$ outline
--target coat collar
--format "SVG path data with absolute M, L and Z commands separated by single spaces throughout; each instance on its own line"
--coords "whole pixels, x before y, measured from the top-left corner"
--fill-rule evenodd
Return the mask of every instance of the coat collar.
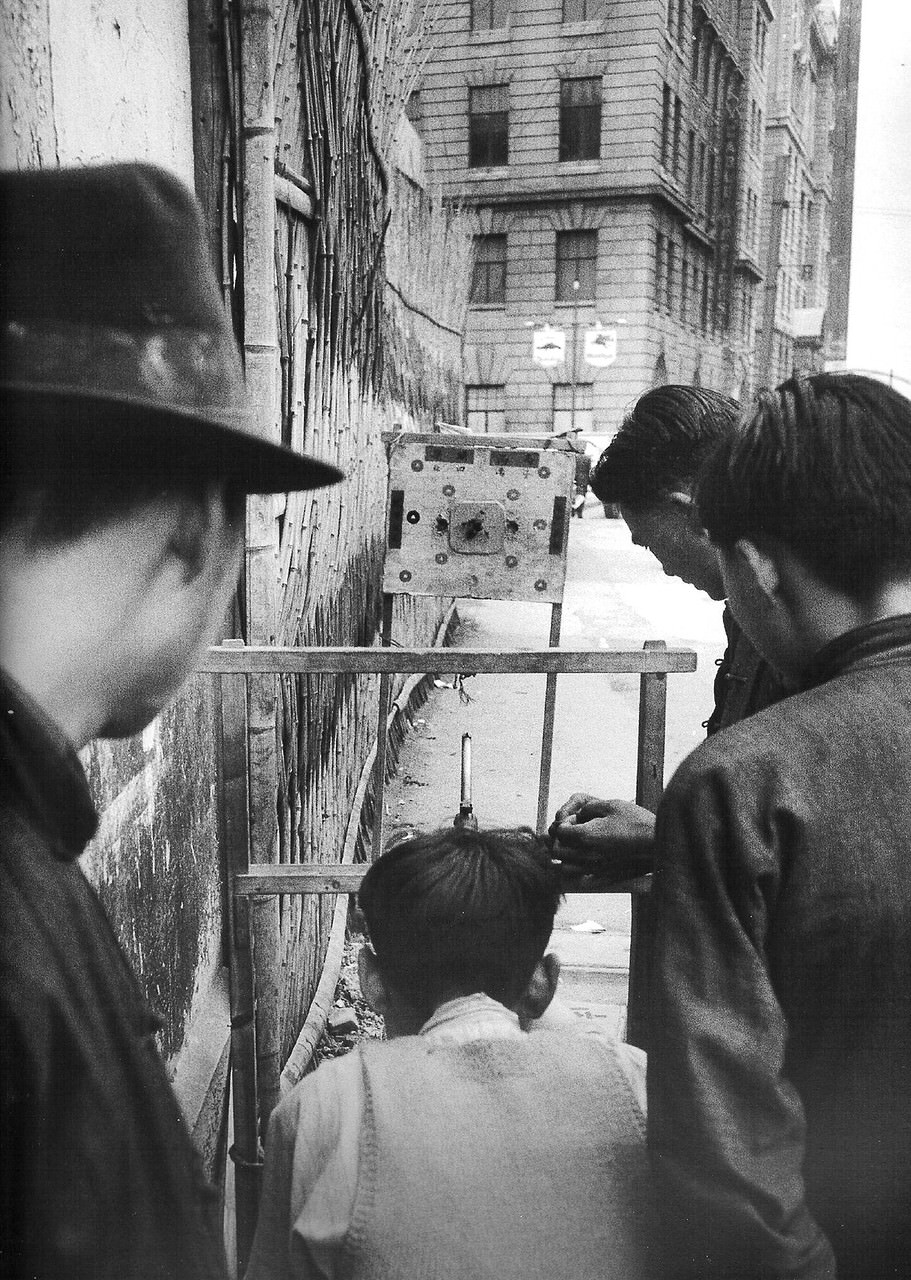
M 834 678 L 849 668 L 884 665 L 903 658 L 911 658 L 911 613 L 889 617 L 848 631 L 829 643 L 815 654 L 803 682 L 803 689 L 812 688 Z
M 0 761 L 5 803 L 25 814 L 32 823 L 43 830 L 50 840 L 55 854 L 62 860 L 69 861 L 79 856 L 97 829 L 98 821 L 82 766 L 71 743 L 53 721 L 23 689 L 5 673 L 0 672 Z

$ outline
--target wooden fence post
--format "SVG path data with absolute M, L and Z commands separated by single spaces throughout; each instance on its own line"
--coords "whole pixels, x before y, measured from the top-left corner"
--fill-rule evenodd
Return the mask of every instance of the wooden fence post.
M 645 673 L 640 676 L 640 687 L 636 803 L 656 813 L 663 789 L 665 741 L 667 679 L 665 673 Z M 629 987 L 626 1040 L 648 1050 L 649 994 L 654 926 L 652 905 L 648 890 L 651 882 L 646 880 L 632 892 L 632 916 Z M 644 649 L 666 650 L 665 641 L 646 641 Z

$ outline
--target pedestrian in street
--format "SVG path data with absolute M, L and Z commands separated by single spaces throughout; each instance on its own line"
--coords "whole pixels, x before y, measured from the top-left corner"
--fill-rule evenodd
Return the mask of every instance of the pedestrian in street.
M 565 440 L 567 449 L 572 454 L 574 462 L 574 494 L 572 502 L 572 517 L 583 518 L 585 500 L 588 490 L 592 463 L 585 440 L 580 439 L 581 428 L 573 426 L 555 434 L 556 438 Z
M 368 869 L 358 895 L 370 937 L 359 958 L 362 991 L 386 1023 L 387 1043 L 364 1042 L 343 1058 L 326 1061 L 284 1098 L 270 1120 L 259 1222 L 246 1280 L 321 1280 L 326 1277 L 394 1277 L 398 1280 L 655 1280 L 664 1275 L 644 1149 L 643 1052 L 602 1036 L 540 1026 L 557 984 L 560 963 L 546 951 L 561 894 L 547 844 L 529 830 L 477 830 L 449 827 L 396 844 Z
M 636 545 L 650 549 L 668 576 L 677 577 L 721 602 L 726 595 L 718 557 L 701 524 L 693 498 L 698 472 L 716 447 L 734 434 L 741 414 L 737 402 L 715 391 L 682 385 L 667 385 L 649 391 L 639 399 L 594 467 L 590 485 L 601 502 L 617 505 Z M 586 872 L 607 883 L 647 873 L 653 866 L 654 815 L 629 801 L 618 799 L 603 800 L 586 793 L 575 793 L 558 809 L 551 831 L 567 871 Z M 705 724 L 708 736 L 783 697 L 784 688 L 779 678 L 756 652 L 726 606 L 722 616 L 728 643 L 714 682 L 714 709 Z
M 677 770 L 659 806 L 653 895 L 656 937 L 648 1077 L 649 1144 L 665 1228 L 681 1276 L 710 1280 L 876 1280 L 907 1276 L 911 1254 L 911 777 L 911 403 L 890 387 L 856 374 L 793 378 L 761 397 L 754 415 L 712 456 L 696 493 L 700 517 L 718 551 L 729 606 L 756 648 L 795 688 L 793 695 L 706 740 Z
M 245 493 L 317 487 L 341 478 L 336 469 L 261 440 L 245 403 L 240 363 L 195 203 L 183 184 L 157 168 L 135 164 L 0 176 L 0 352 L 2 363 L 3 462 L 0 468 L 0 588 L 2 603 L 0 777 L 0 1263 L 3 1275 L 43 1280 L 186 1280 L 224 1275 L 217 1196 L 207 1187 L 153 1038 L 159 1024 L 78 861 L 98 822 L 77 752 L 94 738 L 133 735 L 154 718 L 193 670 L 235 591 L 244 535 Z

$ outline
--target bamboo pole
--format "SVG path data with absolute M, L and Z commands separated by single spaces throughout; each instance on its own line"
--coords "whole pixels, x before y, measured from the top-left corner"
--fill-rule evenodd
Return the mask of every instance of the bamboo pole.
M 242 210 L 244 349 L 247 388 L 262 436 L 280 441 L 277 371 L 278 354 L 274 251 L 276 214 L 274 176 L 275 155 L 273 18 L 271 5 L 260 0 L 241 0 Z M 257 861 L 278 861 L 278 769 L 276 735 L 276 680 L 268 676 L 248 684 L 248 700 L 251 845 Z M 265 1121 L 279 1098 L 280 1053 L 276 980 L 280 965 L 277 900 L 255 911 L 257 1010 L 257 1058 L 261 1123 Z M 278 534 L 273 497 L 257 495 L 248 502 L 246 575 L 247 593 L 247 640 L 255 645 L 275 643 Z
M 255 991 L 252 953 L 251 918 L 256 908 L 236 893 L 237 878 L 249 870 L 248 778 L 245 683 L 242 677 L 230 676 L 218 682 L 218 730 L 220 843 L 227 871 L 227 926 L 231 1019 L 231 1084 L 235 1141 L 230 1153 L 234 1165 L 235 1189 L 236 1246 L 240 1274 L 246 1269 L 255 1228 L 261 1177 L 262 1156 L 259 1138 L 255 1036 Z

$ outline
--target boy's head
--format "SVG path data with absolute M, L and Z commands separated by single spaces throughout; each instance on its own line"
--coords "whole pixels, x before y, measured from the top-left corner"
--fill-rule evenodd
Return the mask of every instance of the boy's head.
M 911 402 L 890 387 L 858 374 L 818 374 L 786 381 L 774 391 L 761 394 L 754 415 L 712 454 L 699 480 L 697 499 L 701 519 L 719 551 L 732 607 L 755 644 L 781 669 L 797 673 L 820 645 L 856 625 L 903 610 L 911 576 Z M 781 628 L 788 620 L 799 629 L 788 640 Z
M 704 462 L 718 444 L 734 432 L 740 413 L 738 403 L 717 392 L 683 385 L 665 385 L 642 395 L 593 469 L 589 485 L 602 502 L 618 504 L 635 542 L 652 551 L 668 575 L 677 576 L 719 600 L 724 594 L 716 556 L 695 515 L 692 498 L 697 475 Z
M 362 960 L 362 981 L 367 978 L 365 995 L 389 1018 L 390 1004 L 399 1028 L 415 1032 L 440 1004 L 456 997 L 480 992 L 530 1017 L 541 1015 L 556 983 L 556 964 L 541 966 L 562 890 L 546 844 L 529 829 L 476 831 L 448 828 L 411 838 L 393 847 L 369 868 L 358 893 L 373 953 Z M 548 987 L 546 993 L 533 989 L 536 985 Z

